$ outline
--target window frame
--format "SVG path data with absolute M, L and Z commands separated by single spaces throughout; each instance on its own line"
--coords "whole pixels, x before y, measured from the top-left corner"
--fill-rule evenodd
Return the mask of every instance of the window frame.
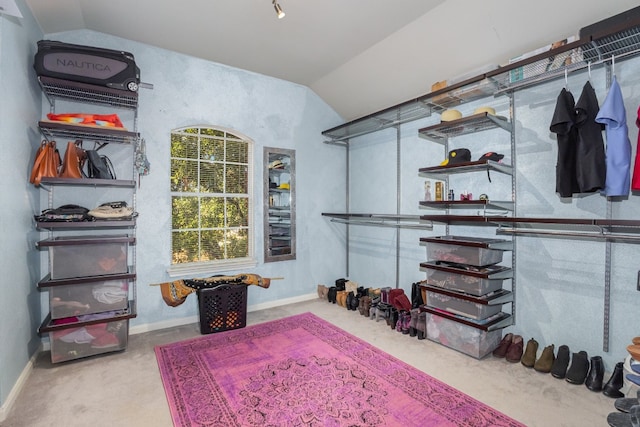
M 171 214 L 170 227 L 170 264 L 167 271 L 170 277 L 190 275 L 204 276 L 209 274 L 256 267 L 257 263 L 255 248 L 255 226 L 254 215 L 255 211 L 254 188 L 254 174 L 255 144 L 253 140 L 240 132 L 228 128 L 210 125 L 191 125 L 171 130 L 170 135 L 179 134 L 193 136 L 197 136 L 199 142 L 203 135 L 202 129 L 215 132 L 223 132 L 225 141 L 229 133 L 237 140 L 241 140 L 247 144 L 247 188 L 248 212 L 247 223 L 248 253 L 246 257 L 208 261 L 202 261 L 173 264 L 173 234 L 175 230 L 173 226 L 173 205 L 170 209 Z M 174 197 L 184 195 L 199 195 L 199 192 L 179 192 L 170 190 L 170 199 L 172 206 Z M 184 133 L 186 129 L 199 129 L 198 134 Z M 170 146 L 169 161 L 170 167 L 174 159 Z M 238 197 L 236 193 L 219 193 L 225 195 Z M 200 157 L 200 144 L 198 144 L 198 160 Z M 198 218 L 198 230 L 202 230 L 200 226 L 200 218 Z

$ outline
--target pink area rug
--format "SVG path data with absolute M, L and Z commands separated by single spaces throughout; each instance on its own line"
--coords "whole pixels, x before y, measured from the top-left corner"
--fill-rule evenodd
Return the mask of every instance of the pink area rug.
M 524 426 L 522 424 L 382 351 L 310 313 L 156 347 L 155 351 L 168 401 L 175 426 L 323 426 L 439 426 Z

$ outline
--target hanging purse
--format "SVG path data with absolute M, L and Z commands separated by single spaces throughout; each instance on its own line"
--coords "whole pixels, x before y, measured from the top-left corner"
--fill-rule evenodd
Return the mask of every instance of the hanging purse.
M 58 151 L 56 147 L 56 142 L 43 140 L 36 153 L 30 177 L 30 182 L 36 186 L 39 186 L 42 178 L 49 177 L 57 177 L 61 163 L 61 159 Z
M 69 141 L 67 147 L 60 172 L 59 177 L 66 178 L 82 178 L 82 169 L 84 161 L 86 158 L 85 152 L 82 148 L 82 140 L 78 140 L 74 142 Z
M 107 156 L 102 156 L 95 150 L 86 150 L 87 162 L 87 177 L 93 179 L 116 179 L 116 175 L 112 164 L 110 160 Z

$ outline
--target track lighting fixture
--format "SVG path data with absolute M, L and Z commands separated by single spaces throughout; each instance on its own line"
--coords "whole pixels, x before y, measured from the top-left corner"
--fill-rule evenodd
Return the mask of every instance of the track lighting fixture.
M 272 3 L 277 14 L 278 19 L 281 19 L 285 17 L 285 13 L 277 2 L 277 0 L 272 0 Z

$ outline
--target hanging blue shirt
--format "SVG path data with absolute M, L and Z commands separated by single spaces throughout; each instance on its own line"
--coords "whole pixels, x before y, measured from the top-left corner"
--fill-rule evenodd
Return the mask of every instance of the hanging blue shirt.
M 628 134 L 628 127 L 626 121 L 626 112 L 620 87 L 614 75 L 614 77 L 608 95 L 603 103 L 595 120 L 597 122 L 605 125 L 607 143 L 606 144 L 606 173 L 605 188 L 602 195 L 609 196 L 625 196 L 629 195 L 630 189 L 630 176 L 631 146 Z

